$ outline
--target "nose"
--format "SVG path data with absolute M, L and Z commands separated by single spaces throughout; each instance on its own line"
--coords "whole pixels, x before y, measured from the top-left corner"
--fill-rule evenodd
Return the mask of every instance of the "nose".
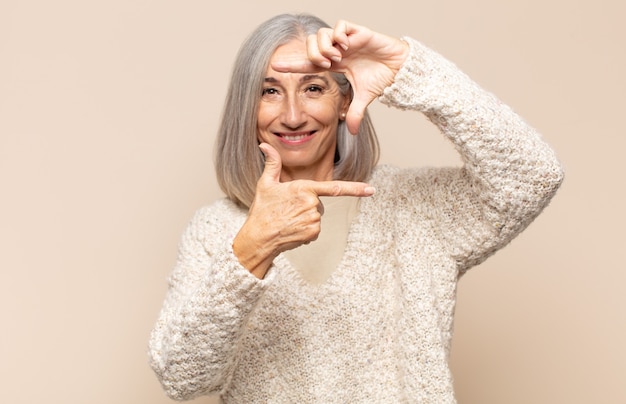
M 292 97 L 288 97 L 285 101 L 285 105 L 283 105 L 283 111 L 281 115 L 281 123 L 290 129 L 297 129 L 303 126 L 306 122 L 306 114 L 305 107 L 302 101 L 296 96 Z

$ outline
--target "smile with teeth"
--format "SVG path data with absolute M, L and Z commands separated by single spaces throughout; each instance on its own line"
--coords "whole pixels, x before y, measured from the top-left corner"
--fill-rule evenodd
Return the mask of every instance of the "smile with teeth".
M 290 134 L 284 133 L 277 133 L 276 135 L 282 138 L 283 140 L 293 142 L 297 141 L 302 140 L 313 135 L 314 131 L 312 132 L 308 132 L 288 133 Z

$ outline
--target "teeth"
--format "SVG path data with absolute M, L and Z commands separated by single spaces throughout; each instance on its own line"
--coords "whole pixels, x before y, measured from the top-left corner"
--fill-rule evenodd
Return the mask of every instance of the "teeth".
M 303 139 L 307 136 L 303 134 L 299 134 L 301 135 L 283 135 L 282 137 L 287 140 L 290 141 L 295 141 Z

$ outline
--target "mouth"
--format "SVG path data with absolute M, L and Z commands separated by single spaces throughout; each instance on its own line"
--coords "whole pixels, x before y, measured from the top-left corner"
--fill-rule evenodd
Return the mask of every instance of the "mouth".
M 282 142 L 288 144 L 300 144 L 306 142 L 312 138 L 316 131 L 308 131 L 304 132 L 276 133 L 274 134 L 279 137 Z

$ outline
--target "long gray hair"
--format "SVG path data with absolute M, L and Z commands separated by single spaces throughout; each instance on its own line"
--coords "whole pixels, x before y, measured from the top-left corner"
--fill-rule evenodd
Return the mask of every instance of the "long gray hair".
M 261 175 L 264 167 L 264 158 L 258 147 L 257 132 L 257 112 L 262 92 L 263 83 L 270 59 L 276 49 L 294 39 L 303 38 L 318 31 L 321 27 L 329 27 L 325 22 L 315 16 L 303 14 L 294 15 L 283 14 L 272 18 L 262 24 L 249 36 L 240 49 L 235 62 L 225 103 L 215 149 L 215 164 L 217 180 L 225 195 L 239 205 L 249 207 L 253 201 L 257 182 Z M 353 135 L 348 132 L 344 119 L 339 121 L 337 132 L 337 146 L 335 163 L 333 174 L 334 179 L 350 181 L 367 181 L 379 159 L 379 144 L 369 116 L 366 110 L 357 135 Z M 352 89 L 349 82 L 343 74 L 331 73 L 338 85 L 343 96 L 352 97 Z

